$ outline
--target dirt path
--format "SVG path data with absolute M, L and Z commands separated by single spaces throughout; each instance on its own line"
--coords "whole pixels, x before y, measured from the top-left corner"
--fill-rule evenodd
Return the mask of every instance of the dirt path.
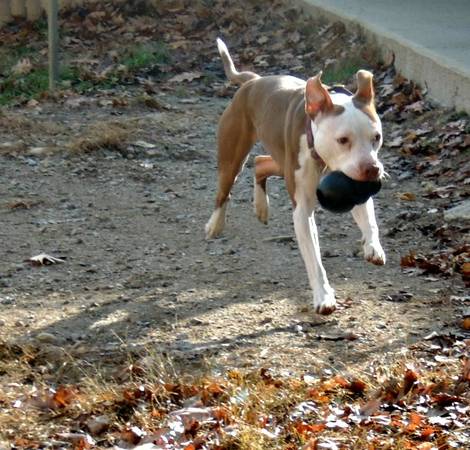
M 422 179 L 414 176 L 402 181 L 403 163 L 392 149 L 383 149 L 383 163 L 392 177 L 376 199 L 382 242 L 388 258 L 386 267 L 376 267 L 364 261 L 359 252 L 359 233 L 349 215 L 334 215 L 319 210 L 317 214 L 324 264 L 339 301 L 339 310 L 329 317 L 316 316 L 309 307 L 311 301 L 306 274 L 293 235 L 291 208 L 281 179 L 270 182 L 271 220 L 268 228 L 258 222 L 252 210 L 252 171 L 249 163 L 234 190 L 227 229 L 221 239 L 205 242 L 203 229 L 213 203 L 216 177 L 215 134 L 217 119 L 228 99 L 190 96 L 162 97 L 168 108 L 156 112 L 144 107 L 126 109 L 124 122 L 132 124 L 133 145 L 123 147 L 121 151 L 105 150 L 72 156 L 62 152 L 40 157 L 10 151 L 0 157 L 1 238 L 3 253 L 0 263 L 0 290 L 1 319 L 0 336 L 10 342 L 30 343 L 41 348 L 38 362 L 57 378 L 57 369 L 69 357 L 113 371 L 113 363 L 138 352 L 175 359 L 186 367 L 271 367 L 281 372 L 316 372 L 327 367 L 336 370 L 366 369 L 372 362 L 398 358 L 412 344 L 432 332 L 455 331 L 464 299 L 464 287 L 459 278 L 419 277 L 415 271 L 405 273 L 400 267 L 400 257 L 413 249 L 432 249 L 436 238 L 423 235 L 422 226 L 443 218 L 439 200 L 422 199 Z M 73 139 L 90 123 L 116 121 L 116 108 L 86 103 L 71 109 L 69 105 L 45 104 L 38 110 L 22 111 L 22 117 L 45 126 L 60 126 L 62 140 Z M 23 261 L 42 252 L 65 259 L 65 263 L 37 268 Z M 406 202 L 397 199 L 397 192 L 414 192 L 419 200 Z M 36 133 L 30 142 L 24 137 L 25 146 L 47 146 Z M 67 380 L 81 375 L 65 370 L 62 377 Z M 9 131 L 2 141 L 11 140 L 15 132 Z

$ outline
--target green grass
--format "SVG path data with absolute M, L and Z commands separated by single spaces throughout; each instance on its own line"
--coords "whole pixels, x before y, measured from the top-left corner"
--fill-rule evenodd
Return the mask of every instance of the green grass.
M 18 46 L 8 50 L 8 52 L 4 50 L 0 51 L 0 75 L 6 76 L 10 71 L 13 66 L 21 59 L 23 58 L 32 56 L 37 50 L 27 46 Z
M 158 42 L 150 45 L 140 45 L 130 49 L 127 53 L 125 57 L 121 60 L 121 64 L 127 67 L 128 70 L 133 72 L 160 63 L 164 63 L 169 61 L 169 54 L 165 46 L 161 43 Z
M 363 69 L 367 65 L 364 60 L 358 57 L 354 57 L 352 58 L 344 59 L 339 61 L 331 66 L 325 69 L 322 76 L 322 81 L 327 84 L 344 84 L 354 76 L 358 70 Z
M 18 100 L 28 100 L 38 96 L 48 88 L 48 70 L 44 68 L 40 68 L 36 69 L 33 69 L 29 74 L 22 76 L 9 75 L 0 86 L 0 105 L 5 105 Z
M 22 102 L 37 98 L 48 89 L 48 71 L 44 61 L 41 66 L 36 59 L 38 54 L 37 50 L 26 46 L 21 46 L 7 52 L 0 52 L 0 105 L 5 105 L 17 102 Z M 151 68 L 157 64 L 165 63 L 170 60 L 168 51 L 164 44 L 158 42 L 152 44 L 135 46 L 126 50 L 119 64 L 125 67 L 125 71 L 117 70 L 112 70 L 105 79 L 95 80 L 84 76 L 80 68 L 63 64 L 60 73 L 60 87 L 67 87 L 81 93 L 98 88 L 103 89 L 109 89 L 118 85 L 136 73 L 144 69 Z M 30 73 L 22 75 L 12 74 L 11 69 L 21 59 L 29 56 L 33 65 L 33 69 Z

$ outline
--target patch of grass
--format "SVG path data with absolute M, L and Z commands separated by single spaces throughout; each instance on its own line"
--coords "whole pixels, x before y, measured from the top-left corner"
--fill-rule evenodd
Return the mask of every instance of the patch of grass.
M 88 153 L 104 149 L 123 151 L 126 147 L 131 134 L 130 128 L 126 124 L 118 122 L 104 122 L 94 124 L 87 129 L 78 139 L 71 143 L 70 148 L 71 152 L 76 154 L 81 153 Z
M 32 24 L 33 28 L 33 30 L 39 33 L 44 36 L 47 36 L 48 24 L 47 20 L 45 16 L 43 16 L 37 20 Z
M 12 66 L 16 63 L 22 58 L 29 57 L 33 55 L 38 51 L 33 48 L 28 46 L 22 45 L 17 45 L 19 46 L 14 46 L 5 50 L 0 51 L 0 75 L 7 76 Z
M 35 98 L 48 89 L 48 70 L 45 68 L 38 68 L 31 71 L 31 72 L 23 76 L 9 75 L 0 86 L 0 105 L 5 105 L 16 100 L 28 100 L 32 98 Z
M 359 57 L 352 57 L 339 60 L 335 63 L 325 69 L 322 76 L 322 81 L 326 84 L 346 84 L 347 81 L 352 79 L 358 70 L 362 69 L 368 65 L 364 60 Z
M 9 74 L 0 85 L 0 105 L 6 105 L 15 102 L 22 102 L 37 98 L 42 94 L 48 90 L 49 78 L 48 68 L 44 67 L 35 68 L 29 73 L 25 75 L 19 75 Z M 93 89 L 97 84 L 104 89 L 113 85 L 105 81 L 98 83 L 94 83 L 89 80 L 84 80 L 77 68 L 65 66 L 61 68 L 59 82 L 59 86 L 65 87 L 70 86 L 77 92 L 82 93 Z
M 37 98 L 48 89 L 48 68 L 43 65 L 38 66 L 33 59 L 36 50 L 27 46 L 20 46 L 6 53 L 0 53 L 0 75 L 3 75 L 3 80 L 0 78 L 0 105 L 6 105 L 15 102 L 22 102 Z M 84 73 L 82 68 L 65 65 L 61 65 L 60 82 L 63 87 L 70 87 L 77 92 L 83 93 L 97 88 L 104 89 L 113 88 L 131 75 L 146 68 L 150 69 L 155 65 L 169 62 L 169 52 L 163 43 L 158 42 L 151 44 L 135 46 L 125 51 L 125 55 L 120 62 L 120 68 L 111 70 L 103 79 L 98 79 L 91 74 Z M 23 57 L 30 57 L 33 61 L 33 68 L 29 73 L 21 75 L 11 73 L 11 68 Z
M 133 48 L 129 49 L 125 57 L 121 60 L 121 64 L 125 66 L 129 71 L 134 72 L 159 63 L 165 63 L 169 61 L 169 54 L 167 48 L 163 43 L 157 42 L 157 43 L 145 45 L 140 45 Z
M 27 134 L 41 134 L 44 136 L 48 136 L 57 134 L 63 131 L 63 127 L 60 123 L 40 119 L 36 117 L 30 118 L 24 115 L 20 112 L 0 112 L 0 128 L 8 132 Z

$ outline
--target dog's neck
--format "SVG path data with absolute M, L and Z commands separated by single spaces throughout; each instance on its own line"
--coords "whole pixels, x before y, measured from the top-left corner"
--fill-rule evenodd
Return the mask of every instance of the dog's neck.
M 314 137 L 312 127 L 314 119 L 313 119 L 306 113 L 306 122 L 305 127 L 307 142 L 307 144 L 312 156 L 318 163 L 322 169 L 326 168 L 327 166 L 325 162 L 318 153 L 315 148 Z M 337 85 L 328 88 L 329 94 L 344 94 L 350 96 L 354 95 L 347 89 L 341 85 Z
M 308 149 L 309 149 L 314 160 L 316 160 L 322 169 L 326 167 L 326 163 L 324 161 L 318 153 L 315 148 L 314 137 L 312 127 L 313 122 L 310 116 L 307 113 L 306 118 L 305 129 L 307 141 Z

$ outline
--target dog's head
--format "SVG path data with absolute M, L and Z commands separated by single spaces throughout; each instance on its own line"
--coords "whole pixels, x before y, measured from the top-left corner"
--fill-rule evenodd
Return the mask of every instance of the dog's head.
M 354 180 L 363 181 L 373 181 L 381 178 L 384 172 L 382 163 L 378 160 L 378 152 L 382 144 L 382 129 L 381 122 L 375 110 L 374 100 L 373 76 L 369 71 L 361 70 L 357 72 L 357 90 L 353 97 L 342 93 L 330 94 L 321 81 L 321 73 L 307 81 L 305 93 L 305 106 L 307 114 L 312 118 L 312 131 L 314 136 L 315 150 L 331 170 L 341 171 Z

